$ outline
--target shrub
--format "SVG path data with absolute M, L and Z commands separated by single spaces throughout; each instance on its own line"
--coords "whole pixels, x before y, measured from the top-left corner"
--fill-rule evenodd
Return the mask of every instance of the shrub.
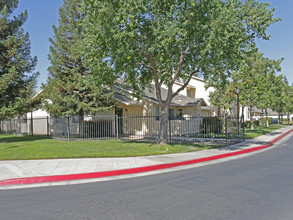
M 257 127 L 258 125 L 259 127 L 260 122 L 259 124 L 259 120 L 253 120 L 253 126 Z
M 213 133 L 218 134 L 222 133 L 223 128 L 224 124 L 224 120 L 223 118 L 219 118 L 213 117 L 215 118 L 203 118 L 201 125 L 201 129 L 202 133 Z
M 113 121 L 111 120 L 99 120 L 97 121 L 85 121 L 84 124 L 84 133 L 86 137 L 91 138 L 96 138 L 109 137 L 113 135 Z
M 266 116 L 262 117 L 261 121 L 262 119 L 262 125 L 264 125 L 265 127 L 266 123 Z M 273 118 L 269 117 L 268 116 L 269 125 L 273 124 L 272 123 Z
M 260 125 L 259 120 L 253 120 L 253 126 L 256 127 Z M 252 125 L 251 124 L 250 121 L 245 121 L 245 127 L 248 128 Z
M 245 121 L 245 125 L 246 129 L 248 127 L 250 127 L 250 121 Z

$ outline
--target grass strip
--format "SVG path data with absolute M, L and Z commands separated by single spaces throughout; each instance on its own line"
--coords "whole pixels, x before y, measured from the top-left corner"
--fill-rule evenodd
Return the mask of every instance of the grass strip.
M 176 144 L 160 145 L 148 143 L 123 141 L 109 140 L 86 140 L 82 141 L 78 140 L 69 142 L 62 140 L 50 139 L 46 137 L 36 136 L 24 136 L 4 135 L 0 135 L 0 160 L 16 160 L 39 159 L 73 158 L 84 158 L 107 157 L 126 157 L 141 156 L 188 152 L 220 147 L 224 145 L 186 144 Z
M 255 129 L 245 128 L 245 136 L 247 139 L 251 139 L 257 137 L 271 132 L 279 129 L 285 126 L 283 125 L 271 125 L 270 127 L 262 126 L 255 127 Z

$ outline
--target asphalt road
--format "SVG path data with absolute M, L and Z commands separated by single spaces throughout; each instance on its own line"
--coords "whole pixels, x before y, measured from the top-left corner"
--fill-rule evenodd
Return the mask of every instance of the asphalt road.
M 156 219 L 162 220 L 167 219 L 224 220 L 293 220 L 293 134 L 275 148 L 248 157 L 221 163 L 209 165 L 191 169 L 141 177 L 103 182 L 55 187 L 49 187 L 0 191 L 0 219 L 72 219 L 95 219 L 104 220 L 121 219 L 125 220 Z

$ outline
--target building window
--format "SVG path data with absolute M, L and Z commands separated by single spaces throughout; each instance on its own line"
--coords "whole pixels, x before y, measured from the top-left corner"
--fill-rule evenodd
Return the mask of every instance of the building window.
M 160 107 L 155 107 L 155 120 L 158 121 L 160 120 L 161 114 Z M 176 119 L 175 110 L 176 109 L 171 109 L 170 107 L 169 112 L 169 120 L 174 120 Z
M 170 108 L 169 111 L 169 120 L 174 120 L 176 118 L 175 114 L 175 110 Z
M 186 88 L 187 94 L 186 92 L 187 97 L 194 98 L 195 98 L 195 88 Z
M 160 107 L 156 106 L 155 109 L 155 115 L 156 117 L 155 116 L 156 121 L 159 121 L 160 119 Z

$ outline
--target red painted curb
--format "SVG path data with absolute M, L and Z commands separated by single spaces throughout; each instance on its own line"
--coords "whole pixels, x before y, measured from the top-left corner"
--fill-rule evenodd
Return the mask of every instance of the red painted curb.
M 208 157 L 185 161 L 172 163 L 155 165 L 142 167 L 118 170 L 98 172 L 91 173 L 73 174 L 66 175 L 44 176 L 37 177 L 17 178 L 5 180 L 1 180 L 0 183 L 1 186 L 15 185 L 32 184 L 50 182 L 65 181 L 85 179 L 99 178 L 104 177 L 123 175 L 139 173 L 152 171 L 180 166 L 187 165 L 210 161 L 224 158 L 234 156 L 248 153 L 261 150 L 269 147 L 275 143 L 279 140 L 293 131 L 293 129 L 281 135 L 264 145 L 248 149 L 238 151 L 229 153 L 222 154 Z
M 288 131 L 275 138 L 271 141 L 272 144 L 276 143 L 278 141 L 293 131 L 293 129 L 292 129 Z

